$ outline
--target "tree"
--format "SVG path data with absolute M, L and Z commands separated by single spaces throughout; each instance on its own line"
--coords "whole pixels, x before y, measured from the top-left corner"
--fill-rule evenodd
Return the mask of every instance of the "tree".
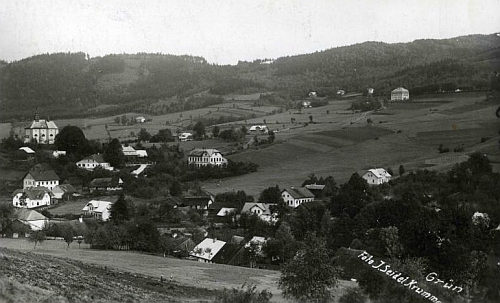
M 405 174 L 405 169 L 403 165 L 401 164 L 399 167 L 399 175 L 402 176 Z
M 273 131 L 269 131 L 268 138 L 269 143 L 273 143 L 275 139 L 275 133 Z
M 118 126 L 121 122 L 121 118 L 118 116 L 114 118 L 114 121 Z
M 281 190 L 277 184 L 275 187 L 270 187 L 262 191 L 259 197 L 258 202 L 263 203 L 270 203 L 277 204 L 281 202 L 282 204 L 283 200 L 281 194 Z
M 244 285 L 240 289 L 236 288 L 226 289 L 219 291 L 214 302 L 221 303 L 268 303 L 272 297 L 272 293 L 266 290 L 258 292 L 255 285 Z
M 157 134 L 154 136 L 153 136 L 155 140 L 153 141 L 162 142 L 166 142 L 173 141 L 173 136 L 170 129 L 161 129 L 163 130 L 159 130 Z
M 216 126 L 213 127 L 212 131 L 213 137 L 218 137 L 220 131 L 220 127 L 216 125 Z
M 241 128 L 241 133 L 242 131 L 243 135 L 246 135 L 247 133 L 247 129 L 245 125 L 244 124 Z
M 124 156 L 121 144 L 119 140 L 115 138 L 115 139 L 111 140 L 111 141 L 106 148 L 103 155 L 104 160 L 110 163 L 110 165 L 116 168 L 121 168 L 123 165 L 125 161 L 125 156 Z
M 351 287 L 346 289 L 346 293 L 339 299 L 339 303 L 365 303 L 367 298 L 359 287 Z
M 151 135 L 145 128 L 141 128 L 141 129 L 138 134 L 138 139 L 139 141 L 143 141 L 147 142 L 151 140 Z
M 37 244 L 40 244 L 45 240 L 46 236 L 45 231 L 41 230 L 37 230 L 32 232 L 29 237 L 29 241 L 34 242 L 34 249 L 36 249 Z
M 67 244 L 67 248 L 65 249 L 68 249 L 70 245 L 73 241 L 75 234 L 72 226 L 68 224 L 63 224 L 59 226 L 61 238 L 62 237 L 64 239 Z
M 313 117 L 311 114 L 309 117 L 309 122 L 312 123 L 313 123 Z
M 125 196 L 122 194 L 116 202 L 111 205 L 110 214 L 110 220 L 116 222 L 121 222 L 126 221 L 132 218 L 133 216 L 133 204 L 125 199 Z
M 179 181 L 175 180 L 170 187 L 170 194 L 173 196 L 180 196 L 182 193 L 182 189 L 181 185 Z
M 332 296 L 332 288 L 336 287 L 340 270 L 335 266 L 332 254 L 326 247 L 325 240 L 314 235 L 310 234 L 306 236 L 305 246 L 297 252 L 293 259 L 289 260 L 282 268 L 282 273 L 279 280 L 279 286 L 285 298 L 292 299 L 302 302 L 324 302 L 329 300 Z
M 197 122 L 193 128 L 193 130 L 195 133 L 195 137 L 198 138 L 203 138 L 205 135 L 205 126 L 203 122 L 199 121 L 200 122 Z
M 76 126 L 67 125 L 56 135 L 54 143 L 56 148 L 59 150 L 64 150 L 69 154 L 76 155 L 77 158 L 89 154 L 89 144 L 82 130 Z
M 1 228 L 0 232 L 2 235 L 7 233 L 12 227 L 12 220 L 14 212 L 14 206 L 10 203 L 0 203 L 0 228 Z

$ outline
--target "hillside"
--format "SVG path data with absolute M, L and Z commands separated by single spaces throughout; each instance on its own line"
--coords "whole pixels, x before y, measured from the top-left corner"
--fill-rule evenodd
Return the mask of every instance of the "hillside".
M 240 62 L 235 66 L 221 66 L 209 64 L 201 57 L 141 53 L 133 55 L 125 54 L 91 58 L 87 53 L 74 53 L 43 54 L 6 64 L 0 64 L 0 121 L 29 118 L 36 107 L 44 114 L 56 118 L 93 117 L 119 114 L 132 111 L 156 115 L 203 107 L 216 102 L 217 96 L 233 93 L 247 93 L 275 91 L 292 100 L 305 96 L 311 90 L 316 90 L 320 96 L 333 96 L 338 88 L 350 91 L 362 91 L 369 87 L 375 88 L 375 94 L 386 96 L 393 87 L 403 85 L 416 93 L 425 93 L 460 88 L 464 90 L 482 90 L 491 88 L 492 72 L 499 69 L 500 39 L 497 35 L 474 35 L 442 40 L 419 40 L 409 43 L 389 44 L 378 42 L 371 42 L 336 48 L 310 54 L 279 58 L 271 64 L 262 64 L 261 60 L 250 62 Z

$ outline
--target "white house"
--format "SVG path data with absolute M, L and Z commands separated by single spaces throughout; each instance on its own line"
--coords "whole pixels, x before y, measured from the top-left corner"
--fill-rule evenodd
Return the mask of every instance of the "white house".
M 192 141 L 193 139 L 193 135 L 191 133 L 187 132 L 182 132 L 184 133 L 179 134 L 179 136 L 178 136 L 180 141 L 183 142 L 188 141 Z
M 52 195 L 51 191 L 45 187 L 31 187 L 29 188 L 16 190 L 13 194 L 13 203 L 14 207 L 21 208 L 34 208 L 47 205 L 51 205 L 51 201 Z
M 32 187 L 44 187 L 50 190 L 52 190 L 55 186 L 59 185 L 59 178 L 55 172 L 51 169 L 46 168 L 42 165 L 36 165 L 28 171 L 23 178 L 23 190 Z
M 52 155 L 54 158 L 58 158 L 60 156 L 66 155 L 66 151 L 55 150 L 52 153 Z
M 135 118 L 136 123 L 145 123 L 146 119 L 142 116 L 139 116 Z
M 369 185 L 379 185 L 390 181 L 392 177 L 385 169 L 381 168 L 377 168 L 375 169 L 370 169 L 365 172 L 365 174 L 363 174 L 362 178 L 366 180 Z
M 255 214 L 256 215 L 262 220 L 267 222 L 272 223 L 276 222 L 277 220 L 276 214 L 272 213 L 270 209 L 271 207 L 275 205 L 276 204 L 266 203 L 260 203 L 248 202 L 246 203 L 245 203 L 241 211 L 241 213 Z
M 103 155 L 101 154 L 94 154 L 81 160 L 76 163 L 77 167 L 89 170 L 92 170 L 99 166 L 105 169 L 109 170 L 113 170 L 113 167 L 108 162 L 104 161 Z
M 85 215 L 90 215 L 100 220 L 105 221 L 109 220 L 110 216 L 110 211 L 112 203 L 113 202 L 94 200 L 90 200 L 86 205 L 82 210 L 83 210 Z
M 308 96 L 311 98 L 317 98 L 317 92 L 313 91 L 311 91 Z
M 313 193 L 306 188 L 301 188 L 289 187 L 291 188 L 286 188 L 282 190 L 281 195 L 285 202 L 289 207 L 291 207 L 295 208 L 302 204 L 302 203 L 313 202 L 315 198 Z
M 30 227 L 32 231 L 37 231 L 43 229 L 45 225 L 47 225 L 49 221 L 47 217 L 44 216 L 36 211 L 27 209 L 17 209 L 14 213 L 14 217 L 19 221 L 24 224 Z
M 135 157 L 139 158 L 143 158 L 148 156 L 146 150 L 137 150 L 135 149 L 131 146 L 126 146 L 122 145 L 122 151 L 125 157 L 131 158 Z
M 408 100 L 409 98 L 409 91 L 406 89 L 402 87 L 399 87 L 391 91 L 391 100 Z
M 33 140 L 40 144 L 54 144 L 55 137 L 60 132 L 57 126 L 54 122 L 49 120 L 40 119 L 38 113 L 35 113 L 33 122 L 29 126 L 25 128 L 25 135 L 24 142 L 30 142 Z
M 217 255 L 217 253 L 225 246 L 226 242 L 215 239 L 210 238 L 206 238 L 201 242 L 190 252 L 190 256 L 194 257 L 200 262 L 209 263 L 213 263 L 212 259 Z
M 219 151 L 215 149 L 194 149 L 189 153 L 188 158 L 188 164 L 193 165 L 200 167 L 209 165 L 214 166 L 218 166 L 227 165 L 227 161 Z
M 249 133 L 254 134 L 266 134 L 268 133 L 268 129 L 267 126 L 263 125 L 254 125 L 250 127 L 249 132 Z

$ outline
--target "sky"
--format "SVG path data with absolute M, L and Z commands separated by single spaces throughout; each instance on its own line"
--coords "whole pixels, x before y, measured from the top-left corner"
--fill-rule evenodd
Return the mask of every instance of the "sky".
M 210 63 L 223 64 L 236 64 L 239 60 L 246 61 L 307 53 L 369 41 L 380 41 L 389 43 L 408 42 L 418 39 L 439 39 L 471 34 L 490 34 L 500 32 L 500 0 L 299 0 L 95 0 L 0 0 L 0 58 L 9 62 L 44 53 L 67 52 L 84 52 L 93 57 L 114 53 L 135 53 L 140 52 L 204 56 Z

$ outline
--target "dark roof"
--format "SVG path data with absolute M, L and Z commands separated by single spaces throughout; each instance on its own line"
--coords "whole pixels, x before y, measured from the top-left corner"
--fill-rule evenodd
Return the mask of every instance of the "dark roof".
M 23 178 L 23 179 L 29 174 L 33 177 L 35 181 L 48 181 L 59 180 L 59 178 L 55 172 L 53 170 L 42 165 L 36 165 L 30 169 L 29 172 L 27 172 Z
M 210 196 L 191 196 L 189 197 L 184 197 L 183 204 L 187 206 L 208 206 L 208 202 L 212 199 L 211 198 Z
M 45 194 L 49 194 L 49 196 L 53 196 L 52 195 L 51 191 L 47 188 L 43 187 L 30 187 L 32 188 L 23 189 L 19 189 L 15 191 L 14 190 L 13 196 L 17 195 L 19 193 L 23 193 L 31 200 L 38 200 L 43 198 Z
M 67 193 L 72 193 L 76 192 L 76 189 L 72 186 L 74 185 L 68 184 L 61 184 L 57 186 L 54 188 L 59 188 L 63 191 Z
M 115 187 L 119 185 L 119 178 L 117 177 L 108 177 L 106 178 L 98 178 L 94 179 L 90 182 L 89 187 Z
M 93 154 L 79 161 L 88 160 L 93 160 L 98 163 L 108 163 L 104 160 L 103 155 L 104 154 Z
M 313 198 L 314 198 L 314 194 L 306 188 L 299 188 L 291 187 L 289 188 L 285 188 L 282 192 L 286 190 L 294 199 Z
M 177 206 L 182 205 L 183 201 L 182 197 L 170 196 L 171 197 L 167 197 L 165 201 L 166 203 L 173 206 Z
M 211 261 L 215 263 L 224 264 L 228 264 L 231 260 L 239 251 L 242 247 L 241 245 L 229 243 L 226 243 L 212 259 Z

